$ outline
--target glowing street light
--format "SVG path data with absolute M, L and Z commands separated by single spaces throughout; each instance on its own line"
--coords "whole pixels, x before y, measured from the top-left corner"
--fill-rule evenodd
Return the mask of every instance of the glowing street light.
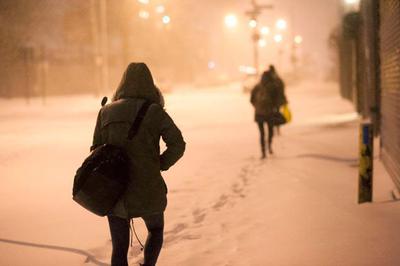
M 147 3 L 148 5 L 150 1 L 148 0 L 138 0 L 139 3 L 147 5 Z
M 294 38 L 294 42 L 297 44 L 301 44 L 303 41 L 303 40 L 302 36 L 298 35 L 297 34 Z
M 255 28 L 257 27 L 257 21 L 254 19 L 253 19 L 249 21 L 249 27 L 254 29 Z
M 283 38 L 284 37 L 280 34 L 276 34 L 274 37 L 274 41 L 277 43 L 278 43 L 282 42 Z
M 262 27 L 260 31 L 262 35 L 268 35 L 270 33 L 270 29 L 268 27 L 264 26 L 265 27 Z
M 238 23 L 238 19 L 237 19 L 236 15 L 232 14 L 228 14 L 230 15 L 225 16 L 224 23 L 225 21 L 225 25 L 229 28 L 233 28 L 236 27 Z
M 345 3 L 351 5 L 357 4 L 361 1 L 359 0 L 345 0 Z
M 162 21 L 165 25 L 169 24 L 171 20 L 169 16 L 165 15 L 164 17 L 163 15 Z
M 158 5 L 156 8 L 156 12 L 160 14 L 164 13 L 165 11 L 165 7 L 162 5 Z
M 213 61 L 209 61 L 208 64 L 208 69 L 212 70 L 215 69 L 216 65 L 217 64 Z
M 262 5 L 258 4 L 256 0 L 251 0 L 251 9 L 245 12 L 246 16 L 247 16 L 251 19 L 249 23 L 250 28 L 252 28 L 252 33 L 251 38 L 252 36 L 253 56 L 255 73 L 257 73 L 258 75 L 259 69 L 259 49 L 260 33 L 257 28 L 257 18 L 261 15 L 264 10 L 268 9 L 272 9 L 274 7 L 271 5 Z
M 359 9 L 360 1 L 361 0 L 344 0 L 345 8 L 349 11 L 357 11 Z
M 276 27 L 281 30 L 283 30 L 287 28 L 287 22 L 283 19 L 278 19 L 276 23 Z
M 143 19 L 148 19 L 150 15 L 148 11 L 142 10 L 139 12 L 139 17 Z
M 260 39 L 258 42 L 259 47 L 265 47 L 267 44 L 266 40 L 264 39 Z

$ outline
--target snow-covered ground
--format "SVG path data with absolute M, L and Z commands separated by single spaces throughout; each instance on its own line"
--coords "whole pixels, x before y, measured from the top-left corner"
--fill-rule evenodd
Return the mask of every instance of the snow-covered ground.
M 358 120 L 350 104 L 339 98 L 335 84 L 309 82 L 298 86 L 286 88 L 294 118 L 292 123 L 281 128 L 281 134 L 274 139 L 274 155 L 264 160 L 259 159 L 258 133 L 247 94 L 242 94 L 238 83 L 216 88 L 178 90 L 166 96 L 167 110 L 181 129 L 187 143 L 187 150 L 183 159 L 164 176 L 169 188 L 169 203 L 166 213 L 165 241 L 158 265 L 198 266 L 202 265 L 223 266 L 249 265 L 254 266 L 279 265 L 329 266 L 400 265 L 400 203 L 391 201 L 392 184 L 378 160 L 376 166 L 374 203 L 357 205 L 357 188 Z M 0 266 L 43 265 L 109 265 L 111 245 L 106 219 L 89 214 L 70 199 L 74 172 L 88 153 L 97 111 L 100 105 L 98 98 L 80 97 L 51 97 L 43 107 L 39 99 L 26 106 L 23 100 L 0 101 L 0 214 Z M 135 240 L 130 252 L 130 266 L 141 260 L 141 252 Z M 142 221 L 138 219 L 135 224 L 140 238 L 144 241 L 146 234 Z

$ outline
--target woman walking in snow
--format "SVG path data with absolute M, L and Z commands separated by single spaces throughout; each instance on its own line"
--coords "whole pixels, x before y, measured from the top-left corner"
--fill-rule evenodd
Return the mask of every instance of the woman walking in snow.
M 163 101 L 161 93 L 154 84 L 150 69 L 143 63 L 130 63 L 113 98 L 113 102 L 103 107 L 99 113 L 93 139 L 93 148 L 106 143 L 126 147 L 130 158 L 131 170 L 128 187 L 108 217 L 109 226 L 112 240 L 112 266 L 128 266 L 127 254 L 129 246 L 130 218 L 142 217 L 148 230 L 148 235 L 144 249 L 144 266 L 152 266 L 156 264 L 163 243 L 164 213 L 167 203 L 167 187 L 159 171 L 166 171 L 180 159 L 185 149 L 185 143 L 180 131 L 171 118 L 163 109 Z M 139 110 L 147 101 L 150 105 L 139 128 L 137 135 L 131 140 L 127 139 L 128 131 Z M 161 137 L 168 148 L 160 155 L 159 142 Z
M 260 134 L 260 140 L 262 156 L 262 159 L 266 158 L 266 149 L 264 123 L 266 123 L 268 128 L 268 150 L 271 155 L 273 152 L 272 147 L 274 120 L 273 114 L 279 109 L 278 94 L 278 89 L 274 77 L 270 71 L 265 71 L 262 75 L 260 82 L 254 87 L 251 93 L 251 97 L 250 101 L 255 109 L 255 121 L 258 126 Z

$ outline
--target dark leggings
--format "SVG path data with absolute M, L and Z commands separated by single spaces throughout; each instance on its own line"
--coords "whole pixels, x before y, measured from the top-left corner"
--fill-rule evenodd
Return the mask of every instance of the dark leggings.
M 129 247 L 130 234 L 129 233 L 129 220 L 113 216 L 108 216 L 108 220 L 109 224 L 112 241 L 112 248 L 113 246 L 111 264 L 113 266 L 128 266 L 127 255 Z M 144 249 L 144 265 L 149 266 L 154 266 L 159 256 L 163 241 L 164 218 L 163 213 L 159 213 L 142 217 L 146 225 L 148 231 L 148 235 Z
M 264 121 L 257 121 L 257 123 L 260 133 L 260 142 L 263 155 L 265 155 L 266 148 L 265 139 Z M 272 141 L 274 133 L 273 130 L 273 124 L 272 122 L 267 120 L 265 123 L 267 123 L 268 129 L 268 141 L 269 149 L 271 150 Z

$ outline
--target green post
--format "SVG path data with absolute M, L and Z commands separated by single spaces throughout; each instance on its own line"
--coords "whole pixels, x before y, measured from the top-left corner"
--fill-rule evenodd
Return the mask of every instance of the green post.
M 372 202 L 373 172 L 373 127 L 371 123 L 367 122 L 360 125 L 360 147 L 359 170 L 359 179 L 358 202 L 360 204 L 366 202 Z

